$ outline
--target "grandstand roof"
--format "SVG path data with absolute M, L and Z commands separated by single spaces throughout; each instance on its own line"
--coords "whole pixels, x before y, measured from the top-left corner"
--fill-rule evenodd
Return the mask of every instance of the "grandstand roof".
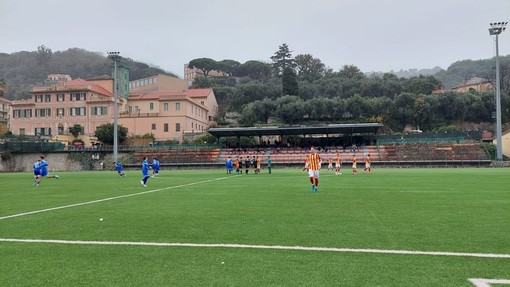
M 270 127 L 251 127 L 229 128 L 209 128 L 208 132 L 217 138 L 231 136 L 253 136 L 276 135 L 296 135 L 319 134 L 376 134 L 377 132 L 383 125 L 382 123 L 358 123 L 356 124 L 334 124 L 315 126 L 298 126 L 278 127 L 274 126 Z

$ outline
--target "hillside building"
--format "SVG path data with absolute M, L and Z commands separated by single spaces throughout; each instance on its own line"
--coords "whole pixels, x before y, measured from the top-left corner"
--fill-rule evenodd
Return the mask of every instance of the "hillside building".
M 76 79 L 64 82 L 59 81 L 51 85 L 34 87 L 32 91 L 32 98 L 28 99 L 12 101 L 10 129 L 14 135 L 33 135 L 52 138 L 52 136 L 68 134 L 68 129 L 76 124 L 82 125 L 83 129 L 82 133 L 86 135 L 93 135 L 97 127 L 112 122 L 114 114 L 113 89 L 113 79 L 93 81 L 80 79 Z M 125 109 L 127 101 L 119 97 L 118 105 L 120 111 Z
M 474 90 L 481 93 L 487 90 L 494 90 L 494 84 L 490 81 L 487 79 L 482 78 L 478 77 L 474 77 L 461 83 L 451 88 L 451 90 L 462 93 L 467 92 L 471 90 Z
M 160 75 L 128 82 L 128 73 L 119 64 L 118 69 L 119 75 L 118 124 L 128 129 L 128 135 L 140 135 L 151 133 L 155 136 L 156 140 L 177 140 L 182 142 L 187 134 L 197 135 L 208 129 L 210 122 L 214 120 L 218 109 L 216 99 L 212 89 L 188 89 L 186 80 Z M 10 131 L 16 135 L 34 135 L 49 139 L 69 134 L 69 128 L 77 124 L 82 126 L 84 135 L 93 136 L 97 127 L 114 122 L 114 101 L 113 88 L 114 82 L 112 78 L 106 76 L 87 80 L 81 79 L 70 80 L 66 78 L 54 81 L 49 85 L 33 87 L 32 92 L 32 98 L 12 101 L 12 107 L 6 113 L 6 118 L 10 114 Z M 132 90 L 125 98 L 122 86 Z

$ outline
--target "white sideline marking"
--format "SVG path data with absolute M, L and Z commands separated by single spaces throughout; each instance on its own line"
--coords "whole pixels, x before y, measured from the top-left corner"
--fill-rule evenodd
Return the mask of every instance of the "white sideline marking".
M 340 252 L 363 253 L 391 254 L 414 255 L 450 256 L 464 257 L 491 258 L 501 258 L 510 259 L 510 254 L 473 253 L 447 252 L 421 251 L 399 250 L 369 249 L 338 248 L 318 247 L 289 246 L 271 245 L 259 245 L 237 244 L 217 244 L 195 243 L 182 243 L 160 242 L 136 242 L 114 241 L 92 241 L 70 240 L 53 240 L 31 239 L 0 238 L 0 242 L 42 243 L 61 244 L 92 245 L 115 245 L 138 246 L 152 246 L 175 247 L 198 247 L 221 248 L 235 248 L 258 249 L 300 250 L 305 251 L 317 251 Z
M 504 279 L 489 279 L 473 278 L 467 279 L 476 286 L 479 287 L 490 287 L 492 283 L 493 284 L 510 284 L 510 280 Z
M 28 215 L 46 212 L 62 209 L 85 205 L 96 203 L 123 198 L 134 196 L 138 196 L 160 191 L 178 188 L 195 185 L 197 184 L 208 183 L 208 182 L 232 178 L 232 176 L 228 177 L 218 178 L 197 182 L 168 187 L 130 194 L 118 196 L 102 199 L 85 202 L 68 205 L 38 210 L 11 215 L 0 217 L 0 221 L 1 220 Z

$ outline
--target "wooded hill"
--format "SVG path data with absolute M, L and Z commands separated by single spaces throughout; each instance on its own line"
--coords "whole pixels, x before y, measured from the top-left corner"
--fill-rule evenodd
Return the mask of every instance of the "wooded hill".
M 37 51 L 22 51 L 10 54 L 0 53 L 0 83 L 3 78 L 5 85 L 5 98 L 10 99 L 20 99 L 30 97 L 31 86 L 43 84 L 49 74 L 69 74 L 73 79 L 78 78 L 87 79 L 105 75 L 111 76 L 111 61 L 100 53 L 87 51 L 83 49 L 76 48 L 72 48 L 65 51 L 59 51 L 53 52 L 44 46 L 40 46 Z M 153 76 L 157 74 L 163 74 L 177 77 L 176 76 L 161 69 L 127 58 L 125 58 L 125 62 L 130 66 L 130 80 Z

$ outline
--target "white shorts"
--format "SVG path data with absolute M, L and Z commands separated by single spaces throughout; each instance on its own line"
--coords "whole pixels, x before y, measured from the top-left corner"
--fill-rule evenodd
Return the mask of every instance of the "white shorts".
M 341 164 L 337 163 L 335 165 L 336 168 L 340 168 L 341 166 Z
M 328 169 L 332 169 L 333 167 L 332 163 L 331 165 L 330 163 L 328 166 Z
M 365 166 L 365 168 L 370 168 L 371 166 L 371 164 L 370 163 L 366 163 Z
M 352 167 L 354 169 L 356 169 L 357 168 L 357 164 L 353 164 Z
M 308 173 L 309 173 L 309 177 L 319 178 L 319 170 L 309 170 Z

